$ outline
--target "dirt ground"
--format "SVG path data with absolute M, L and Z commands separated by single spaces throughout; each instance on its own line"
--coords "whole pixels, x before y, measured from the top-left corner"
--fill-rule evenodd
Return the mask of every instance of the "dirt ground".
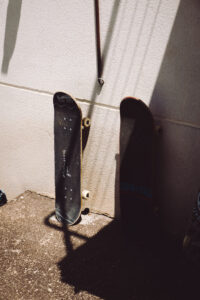
M 15 200 L 9 202 L 0 208 L 0 299 L 4 300 L 25 299 L 23 300 L 52 299 L 139 299 L 143 300 L 150 299 L 168 300 L 177 299 L 195 299 L 198 295 L 198 277 L 199 271 L 192 265 L 185 262 L 178 247 L 164 239 L 160 239 L 150 244 L 139 244 L 130 239 L 124 240 L 119 222 L 104 216 L 91 213 L 87 215 L 83 215 L 80 223 L 74 226 L 66 227 L 57 222 L 54 215 L 54 200 L 30 192 L 26 192 Z

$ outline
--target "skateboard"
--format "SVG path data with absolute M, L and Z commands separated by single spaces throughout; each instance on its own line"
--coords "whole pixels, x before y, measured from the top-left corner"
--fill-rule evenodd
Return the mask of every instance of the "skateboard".
M 58 221 L 71 225 L 75 224 L 79 220 L 81 212 L 82 192 L 81 193 L 82 185 L 81 175 L 82 159 L 82 131 L 84 126 L 89 128 L 90 124 L 90 120 L 86 118 L 82 120 L 82 112 L 80 108 L 77 104 L 74 98 L 67 94 L 62 92 L 55 93 L 53 98 L 54 108 L 54 133 L 55 167 L 55 192 L 56 196 L 55 207 L 55 213 Z M 86 197 L 90 195 L 85 195 Z
M 188 227 L 186 231 L 186 233 L 183 240 L 183 247 L 185 256 L 188 260 L 192 261 L 196 264 L 200 265 L 200 215 L 200 193 L 199 191 L 193 207 L 191 216 L 188 223 Z
M 141 236 L 147 235 L 153 221 L 152 217 L 154 214 L 154 201 L 153 196 L 154 174 L 155 144 L 156 130 L 153 117 L 148 107 L 139 99 L 129 97 L 122 100 L 120 107 L 120 116 L 121 120 L 120 131 L 120 204 L 122 227 L 128 235 L 130 234 L 134 234 L 139 237 Z

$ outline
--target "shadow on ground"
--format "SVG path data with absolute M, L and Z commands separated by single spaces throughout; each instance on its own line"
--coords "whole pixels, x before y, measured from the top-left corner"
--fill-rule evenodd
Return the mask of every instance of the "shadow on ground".
M 189 299 L 193 299 L 198 291 L 198 270 L 184 259 L 179 242 L 171 240 L 162 234 L 153 237 L 149 237 L 147 241 L 134 241 L 134 237 L 130 236 L 125 240 L 119 221 L 112 221 L 93 236 L 89 238 L 77 234 L 66 227 L 59 227 L 49 223 L 49 216 L 45 219 L 45 224 L 52 227 L 57 230 L 62 230 L 66 247 L 66 255 L 58 264 L 62 282 L 74 286 L 75 292 L 86 291 L 95 296 L 105 299 Z M 85 239 L 85 243 L 74 251 L 71 240 L 73 236 Z

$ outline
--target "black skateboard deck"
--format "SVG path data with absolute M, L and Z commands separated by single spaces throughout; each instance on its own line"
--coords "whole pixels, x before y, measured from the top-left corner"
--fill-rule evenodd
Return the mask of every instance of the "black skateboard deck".
M 129 97 L 122 100 L 120 107 L 121 126 L 120 129 L 120 203 L 122 227 L 128 235 L 130 234 L 134 234 L 139 237 L 148 234 L 148 230 L 150 227 L 152 220 L 154 206 L 153 197 L 154 173 L 155 139 L 155 127 L 152 115 L 148 107 L 142 101 L 131 97 Z
M 81 110 L 74 99 L 69 95 L 62 92 L 56 92 L 53 98 L 54 108 L 54 136 L 55 158 L 55 192 L 56 196 L 55 213 L 58 220 L 67 224 L 72 225 L 78 221 L 81 213 L 81 173 L 82 151 L 82 114 Z

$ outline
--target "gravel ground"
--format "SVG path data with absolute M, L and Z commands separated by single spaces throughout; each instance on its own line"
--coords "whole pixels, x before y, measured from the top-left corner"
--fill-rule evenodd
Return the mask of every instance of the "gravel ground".
M 70 227 L 63 226 L 56 221 L 54 214 L 54 200 L 30 192 L 26 192 L 15 200 L 9 202 L 0 208 L 0 264 L 1 268 L 0 287 L 0 300 L 21 299 L 27 300 L 54 299 L 138 299 L 145 300 L 150 299 L 155 300 L 176 299 L 197 299 L 199 292 L 198 276 L 199 272 L 194 266 L 185 262 L 177 246 L 162 238 L 146 243 L 137 243 L 133 240 L 124 240 L 122 236 L 119 222 L 104 216 L 93 214 L 83 215 L 81 223 Z
M 83 215 L 80 223 L 74 226 L 67 228 L 63 228 L 56 220 L 53 213 L 54 209 L 54 201 L 46 197 L 30 192 L 26 192 L 15 200 L 8 203 L 0 208 L 0 264 L 1 268 L 0 293 L 0 299 L 83 299 L 103 299 L 113 293 L 113 288 L 112 273 L 118 264 L 119 258 L 119 252 L 113 255 L 112 251 L 116 240 L 113 239 L 113 244 L 108 241 L 104 241 L 104 237 L 109 240 L 114 231 L 118 234 L 115 226 L 113 220 L 107 217 L 95 214 Z M 111 280 L 107 280 L 110 275 Z

